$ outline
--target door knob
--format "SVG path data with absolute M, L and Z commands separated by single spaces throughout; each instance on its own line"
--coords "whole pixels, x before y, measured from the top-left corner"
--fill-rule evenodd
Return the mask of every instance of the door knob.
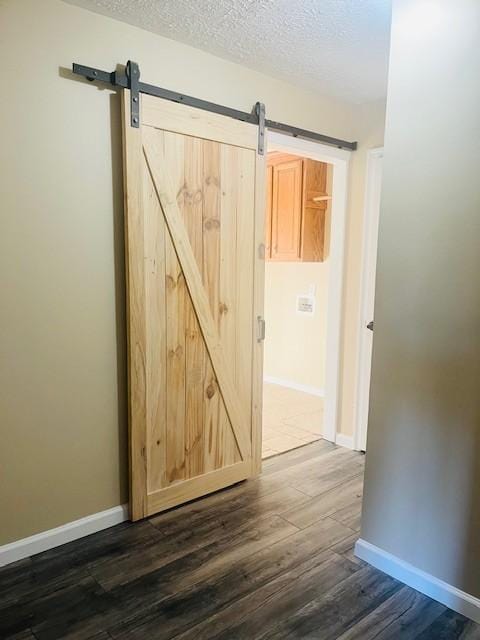
M 374 322 L 372 321 L 370 321 L 366 326 L 366 328 L 372 331 L 373 331 L 374 326 Z

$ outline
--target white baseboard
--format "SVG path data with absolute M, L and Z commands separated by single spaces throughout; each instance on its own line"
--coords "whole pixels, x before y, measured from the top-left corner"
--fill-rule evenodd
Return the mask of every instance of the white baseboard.
M 8 544 L 0 546 L 0 567 L 61 545 L 121 523 L 128 519 L 128 505 L 120 505 L 104 511 L 96 513 L 72 522 Z
M 281 386 L 303 392 L 312 395 L 323 398 L 325 396 L 325 392 L 323 388 L 300 384 L 293 381 L 283 379 L 272 376 L 264 376 L 264 382 Z
M 340 433 L 336 434 L 335 444 L 350 449 L 354 450 L 354 445 L 353 436 L 348 436 L 344 434 Z
M 468 594 L 449 584 L 421 570 L 391 554 L 359 538 L 355 546 L 355 555 L 378 569 L 457 612 L 464 615 L 477 623 L 480 623 L 480 599 Z

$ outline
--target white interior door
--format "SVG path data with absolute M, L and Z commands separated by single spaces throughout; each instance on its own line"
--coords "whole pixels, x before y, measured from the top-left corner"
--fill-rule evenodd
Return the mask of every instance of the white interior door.
M 357 387 L 357 410 L 356 449 L 366 451 L 372 354 L 374 330 L 374 304 L 379 220 L 383 159 L 383 149 L 374 149 L 369 152 L 367 164 L 364 234 L 363 243 L 364 248 L 363 257 L 360 326 L 360 342 Z

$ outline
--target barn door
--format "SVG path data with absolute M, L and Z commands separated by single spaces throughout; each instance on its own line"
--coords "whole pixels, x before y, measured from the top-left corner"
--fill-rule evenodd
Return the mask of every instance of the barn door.
M 264 157 L 257 153 L 258 130 L 255 125 L 141 94 L 140 128 L 130 127 L 130 92 L 123 91 L 126 207 L 126 241 L 128 294 L 131 517 L 136 520 L 232 484 L 259 472 L 261 461 L 261 416 L 262 346 L 258 325 L 263 313 L 263 277 Z

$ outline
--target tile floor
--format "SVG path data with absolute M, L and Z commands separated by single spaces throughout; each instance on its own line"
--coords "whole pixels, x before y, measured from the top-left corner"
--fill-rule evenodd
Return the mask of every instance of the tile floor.
M 264 383 L 263 408 L 263 436 L 262 457 L 266 458 L 295 448 L 314 441 L 321 439 L 323 419 L 323 398 L 270 383 Z

